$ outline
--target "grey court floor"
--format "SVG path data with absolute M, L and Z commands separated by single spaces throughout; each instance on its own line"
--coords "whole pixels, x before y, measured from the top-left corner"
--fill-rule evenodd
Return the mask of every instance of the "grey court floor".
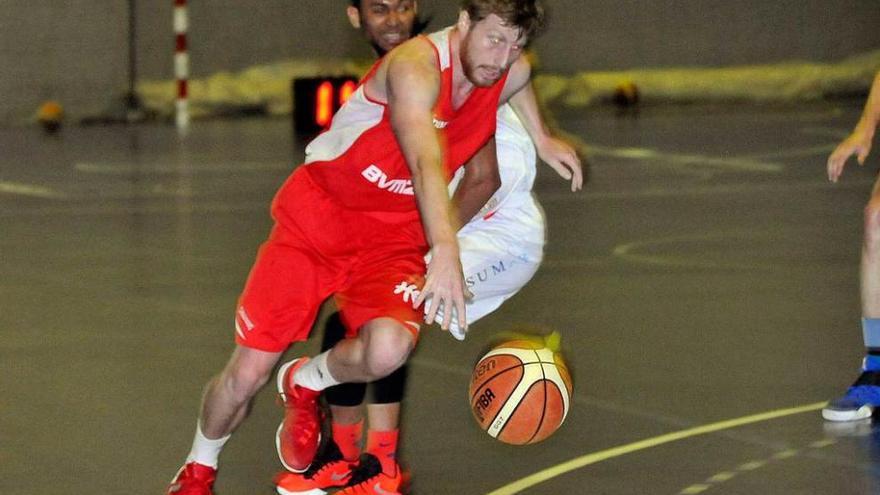
M 880 494 L 880 431 L 865 423 L 839 430 L 823 423 L 817 408 L 854 380 L 861 355 L 857 272 L 861 232 L 861 211 L 880 161 L 874 155 L 865 168 L 851 166 L 837 186 L 825 180 L 824 158 L 857 119 L 860 101 L 787 107 L 740 106 L 649 108 L 632 117 L 602 108 L 559 117 L 565 128 L 593 146 L 589 184 L 577 195 L 544 166 L 535 189 L 550 219 L 545 264 L 531 284 L 494 314 L 477 324 L 463 344 L 436 329 L 426 330 L 414 359 L 403 427 L 403 459 L 413 472 L 413 493 L 470 495 L 533 494 Z M 293 137 L 288 120 L 198 121 L 184 141 L 169 126 L 68 127 L 51 139 L 33 128 L 0 130 L 0 494 L 160 493 L 188 452 L 203 384 L 222 367 L 232 348 L 234 305 L 257 249 L 269 229 L 268 204 L 278 186 L 302 156 L 303 144 Z M 500 444 L 476 428 L 465 399 L 470 368 L 488 341 L 498 332 L 523 328 L 559 330 L 576 379 L 573 407 L 562 429 L 544 443 L 519 448 Z M 216 492 L 225 495 L 272 493 L 271 477 L 279 468 L 272 441 L 281 412 L 269 387 L 259 394 L 249 420 L 234 436 L 223 455 Z M 289 356 L 316 351 L 314 341 L 289 350 Z

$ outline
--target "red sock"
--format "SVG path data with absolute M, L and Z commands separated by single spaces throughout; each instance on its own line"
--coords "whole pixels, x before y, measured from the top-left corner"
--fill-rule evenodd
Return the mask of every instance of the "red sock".
M 379 431 L 369 430 L 367 436 L 367 446 L 366 451 L 376 456 L 382 465 L 383 472 L 392 476 L 396 474 L 397 467 L 396 458 L 396 453 L 399 433 L 398 429 L 387 431 Z
M 332 421 L 332 435 L 334 440 L 337 444 L 345 460 L 353 462 L 357 460 L 360 454 L 360 443 L 362 435 L 363 420 L 352 424 L 340 424 Z

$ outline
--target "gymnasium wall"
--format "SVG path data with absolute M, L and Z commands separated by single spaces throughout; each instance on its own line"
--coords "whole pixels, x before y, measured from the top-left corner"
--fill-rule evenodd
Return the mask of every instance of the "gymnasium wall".
M 609 70 L 641 67 L 714 66 L 783 62 L 789 60 L 833 61 L 880 47 L 880 1 L 868 0 L 546 0 L 552 10 L 550 28 L 535 44 L 545 72 L 573 73 L 582 70 Z M 0 0 L 0 111 L 0 123 L 26 122 L 41 101 L 51 98 L 61 101 L 72 116 L 100 113 L 118 102 L 128 85 L 128 2 L 121 0 Z M 369 53 L 348 25 L 344 15 L 345 0 L 193 0 L 189 2 L 191 67 L 194 77 L 297 57 L 369 57 Z M 142 79 L 172 79 L 172 0 L 136 0 L 138 76 Z M 431 27 L 440 27 L 454 21 L 458 1 L 422 0 L 420 8 L 434 19 Z

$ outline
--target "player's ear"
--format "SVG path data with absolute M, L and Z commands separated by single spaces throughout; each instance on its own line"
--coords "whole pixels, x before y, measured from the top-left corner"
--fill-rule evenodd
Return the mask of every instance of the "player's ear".
M 350 23 L 356 30 L 361 28 L 360 14 L 359 9 L 353 6 L 348 6 L 346 12 Z
M 471 25 L 471 21 L 469 15 L 466 10 L 461 10 L 459 16 L 457 23 L 457 27 L 459 31 L 463 36 L 466 35 Z

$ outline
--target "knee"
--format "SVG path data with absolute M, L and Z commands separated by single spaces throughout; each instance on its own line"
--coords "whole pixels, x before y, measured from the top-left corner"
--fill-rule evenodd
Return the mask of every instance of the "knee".
M 385 331 L 375 331 L 371 336 L 365 357 L 365 366 L 368 374 L 375 380 L 385 377 L 392 373 L 405 363 L 414 346 L 414 340 L 412 336 L 406 329 L 396 328 Z
M 874 252 L 880 251 L 880 197 L 869 202 L 864 211 L 864 239 L 867 250 Z

